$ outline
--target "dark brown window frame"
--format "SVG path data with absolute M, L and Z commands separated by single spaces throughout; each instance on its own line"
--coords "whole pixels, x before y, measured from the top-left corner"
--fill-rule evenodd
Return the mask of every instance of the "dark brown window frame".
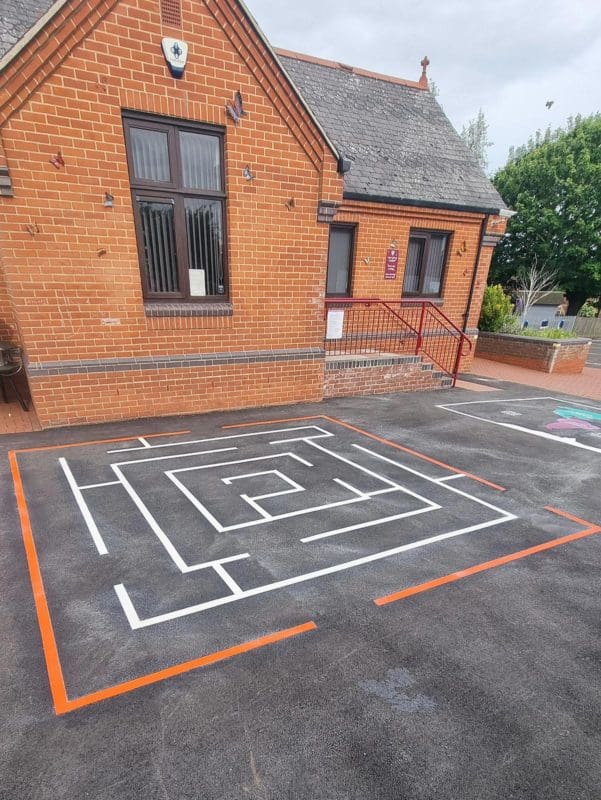
M 414 298 L 442 298 L 444 294 L 448 263 L 448 259 L 453 232 L 448 230 L 416 229 L 411 228 L 409 236 L 405 260 L 405 268 L 406 270 L 411 239 L 418 238 L 424 239 L 424 246 L 420 266 L 420 274 L 418 291 L 414 292 L 409 292 L 405 290 L 405 274 L 403 274 L 403 279 L 402 296 Z M 440 289 L 438 293 L 429 293 L 423 291 L 423 285 L 425 277 L 425 267 L 428 261 L 430 244 L 432 236 L 445 236 L 446 240 L 440 279 Z
M 352 297 L 352 289 L 355 265 L 356 244 L 358 225 L 357 223 L 344 223 L 331 223 L 328 238 L 328 248 L 327 255 L 328 261 L 327 268 L 329 269 L 330 235 L 333 228 L 340 229 L 346 229 L 352 231 L 352 237 L 349 261 L 349 269 L 347 281 L 347 289 L 345 293 L 327 293 L 327 269 L 326 272 L 326 292 L 325 296 L 331 298 L 339 298 Z
M 124 110 L 122 112 L 130 185 L 134 215 L 139 262 L 144 301 L 155 303 L 222 303 L 229 301 L 227 202 L 225 164 L 225 127 L 205 124 L 187 120 Z M 204 296 L 190 296 L 188 269 L 188 246 L 184 207 L 184 201 L 188 199 L 218 200 L 221 205 L 222 233 L 222 256 L 224 293 Z M 144 250 L 141 218 L 137 198 L 160 202 L 168 201 L 174 203 L 176 253 L 180 292 L 150 292 L 144 264 Z M 179 131 L 205 134 L 216 137 L 219 143 L 221 191 L 217 191 L 184 187 L 180 149 L 177 142 Z M 131 127 L 159 131 L 167 133 L 170 181 L 163 182 L 138 179 L 134 176 L 131 140 Z

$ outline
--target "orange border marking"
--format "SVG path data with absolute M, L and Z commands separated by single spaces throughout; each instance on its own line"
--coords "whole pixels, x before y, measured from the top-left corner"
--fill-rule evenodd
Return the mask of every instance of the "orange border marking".
M 312 420 L 321 419 L 329 421 L 359 433 L 379 442 L 401 451 L 406 452 L 420 459 L 444 468 L 457 474 L 459 474 L 499 491 L 506 491 L 506 488 L 464 470 L 457 468 L 412 449 L 371 433 L 344 421 L 327 415 L 312 415 L 303 417 L 289 418 L 275 420 L 227 425 L 222 426 L 222 429 L 227 429 L 256 426 L 280 423 Z
M 485 562 L 475 565 L 464 570 L 458 571 L 427 582 L 409 587 L 403 590 L 374 599 L 374 604 L 381 606 L 415 595 L 464 578 L 526 557 L 601 532 L 601 526 L 595 525 L 568 513 L 545 505 L 546 510 L 586 526 L 583 530 L 561 537 Z
M 138 677 L 71 700 L 67 696 L 62 669 L 46 596 L 16 453 L 132 440 L 140 437 L 130 436 L 61 445 L 12 450 L 8 454 L 30 578 L 54 710 L 58 716 L 75 710 L 202 667 L 299 635 L 318 628 L 312 620 L 297 626 L 280 630 L 264 636 Z M 143 438 L 191 433 L 187 430 L 170 433 L 148 434 Z
M 142 676 L 83 696 L 67 702 L 67 712 L 117 696 L 181 674 L 202 667 L 207 666 L 243 653 L 317 629 L 317 625 L 312 620 L 294 627 L 283 629 L 256 639 L 237 645 L 151 673 Z
M 18 449 L 9 452 L 21 453 L 32 452 L 45 450 L 60 449 L 89 445 L 93 445 L 119 442 L 135 440 L 141 438 L 155 438 L 159 437 L 183 435 L 191 433 L 191 429 L 178 431 L 146 434 L 141 434 L 138 436 L 127 436 L 104 439 L 70 443 L 58 445 L 50 445 L 35 447 Z

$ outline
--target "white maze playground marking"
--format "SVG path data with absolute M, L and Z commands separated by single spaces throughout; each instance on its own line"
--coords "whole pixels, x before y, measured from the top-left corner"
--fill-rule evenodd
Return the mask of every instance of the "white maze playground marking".
M 222 594 L 155 615 L 140 617 L 125 583 L 114 584 L 114 590 L 132 630 L 148 627 L 391 557 L 416 548 L 500 525 L 517 517 L 449 483 L 466 476 L 456 474 L 433 477 L 363 445 L 337 435 L 315 424 L 154 445 L 141 437 L 139 446 L 105 451 L 120 458 L 103 466 L 114 479 L 77 483 L 77 465 L 61 457 L 59 463 L 76 506 L 99 555 L 109 555 L 110 536 L 103 532 L 102 502 L 109 508 L 116 491 L 128 498 L 143 530 L 157 539 L 166 554 L 166 567 L 183 575 L 210 569 L 219 578 Z M 297 573 L 281 577 L 269 570 L 260 556 L 283 541 L 291 554 L 285 568 L 295 573 L 300 562 L 306 567 Z M 257 585 L 252 570 L 243 578 L 252 562 L 277 579 Z M 448 522 L 451 512 L 456 519 L 458 503 L 467 524 L 452 528 Z M 349 543 L 361 555 L 342 561 L 340 555 L 348 552 Z M 416 522 L 423 515 L 432 515 L 426 530 Z M 194 561 L 180 551 L 193 549 L 202 557 Z M 213 558 L 201 556 L 209 541 Z M 169 506 L 171 516 L 163 511 L 163 502 Z M 359 433 L 351 438 L 367 441 Z M 315 570 L 305 568 L 314 560 Z M 92 491 L 94 502 L 85 499 Z M 215 549 L 224 551 L 215 558 Z M 230 571 L 236 565 L 236 578 Z

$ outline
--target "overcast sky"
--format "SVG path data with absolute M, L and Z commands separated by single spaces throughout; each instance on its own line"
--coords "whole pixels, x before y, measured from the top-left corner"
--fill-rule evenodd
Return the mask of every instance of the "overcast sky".
M 439 85 L 439 100 L 457 130 L 482 108 L 489 123 L 489 138 L 494 144 L 488 149 L 489 171 L 505 164 L 509 146 L 523 144 L 536 129 L 564 125 L 567 116 L 601 111 L 601 2 L 597 0 L 508 0 L 487 4 L 473 0 L 298 0 L 247 0 L 247 4 L 273 46 L 294 50 L 404 78 L 417 79 L 421 72 L 420 61 L 426 53 L 430 59 L 429 76 Z M 550 111 L 545 108 L 546 100 L 555 101 Z

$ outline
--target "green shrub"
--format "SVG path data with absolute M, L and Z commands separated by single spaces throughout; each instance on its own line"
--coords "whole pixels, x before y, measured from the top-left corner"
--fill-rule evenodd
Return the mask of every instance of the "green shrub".
M 580 309 L 577 316 L 583 317 L 587 317 L 589 318 L 596 317 L 597 311 L 593 305 L 589 303 L 585 303 Z
M 513 308 L 510 297 L 506 295 L 501 284 L 487 286 L 485 290 L 479 324 L 479 328 L 484 331 L 491 332 L 498 332 L 508 323 L 512 315 Z

